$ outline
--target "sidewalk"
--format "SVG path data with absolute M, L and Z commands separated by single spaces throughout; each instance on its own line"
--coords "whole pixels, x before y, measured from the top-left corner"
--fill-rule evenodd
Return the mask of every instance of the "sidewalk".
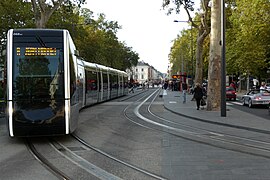
M 193 95 L 187 94 L 187 102 L 183 103 L 182 93 L 178 91 L 167 91 L 163 94 L 164 104 L 165 108 L 170 111 L 189 118 L 200 121 L 237 128 L 241 129 L 245 129 L 257 132 L 261 132 L 270 134 L 270 115 L 268 119 L 262 118 L 236 109 L 231 106 L 227 105 L 226 108 L 227 109 L 226 113 L 226 117 L 221 117 L 221 111 L 206 111 L 206 106 L 197 111 L 196 106 L 196 102 L 191 100 Z

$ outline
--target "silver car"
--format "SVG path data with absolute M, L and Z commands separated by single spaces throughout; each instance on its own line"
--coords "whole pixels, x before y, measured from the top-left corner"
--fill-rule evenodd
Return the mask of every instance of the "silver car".
M 270 92 L 267 90 L 250 90 L 249 92 L 245 94 L 242 98 L 242 104 L 244 105 L 248 105 L 249 108 L 250 106 L 250 108 L 256 105 L 263 105 L 268 106 L 270 102 Z

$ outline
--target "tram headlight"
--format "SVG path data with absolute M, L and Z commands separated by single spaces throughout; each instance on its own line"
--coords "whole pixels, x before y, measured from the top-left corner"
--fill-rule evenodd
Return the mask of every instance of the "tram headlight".
M 10 117 L 11 117 L 13 113 L 13 109 L 12 102 L 9 102 L 8 105 L 8 113 Z
M 13 113 L 14 109 L 13 111 L 13 105 L 12 101 L 9 101 L 8 104 L 8 110 L 7 114 L 8 112 L 9 127 L 9 133 L 12 138 L 14 136 L 13 131 Z

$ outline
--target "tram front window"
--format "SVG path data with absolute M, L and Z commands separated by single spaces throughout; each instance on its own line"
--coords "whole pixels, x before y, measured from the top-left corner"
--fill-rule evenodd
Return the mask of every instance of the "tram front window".
M 64 119 L 64 70 L 63 45 L 62 41 L 56 42 L 57 38 L 49 38 L 47 37 L 42 39 L 35 36 L 31 37 L 27 37 L 27 41 L 31 41 L 31 43 L 25 41 L 24 37 L 18 37 L 14 38 L 13 51 L 13 90 L 14 112 L 14 119 L 17 124 L 24 123 L 31 123 L 28 125 L 47 123 L 45 124 L 61 123 Z
M 35 100 L 46 99 L 50 100 L 55 99 L 63 99 L 64 95 L 63 84 L 64 77 L 63 70 L 63 61 L 62 52 L 58 49 L 54 47 L 53 48 L 35 47 L 24 47 L 20 44 L 16 45 L 15 43 L 14 48 L 14 52 L 15 56 L 13 65 L 13 99 L 18 101 L 23 100 Z

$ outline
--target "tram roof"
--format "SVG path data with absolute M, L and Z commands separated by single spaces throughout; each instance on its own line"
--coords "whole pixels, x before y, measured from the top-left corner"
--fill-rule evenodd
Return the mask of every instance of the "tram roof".
M 118 70 L 119 69 L 116 69 L 102 65 L 94 63 L 83 61 L 84 65 L 87 67 L 99 69 L 106 71 L 115 72 L 124 74 L 128 74 L 126 72 Z

